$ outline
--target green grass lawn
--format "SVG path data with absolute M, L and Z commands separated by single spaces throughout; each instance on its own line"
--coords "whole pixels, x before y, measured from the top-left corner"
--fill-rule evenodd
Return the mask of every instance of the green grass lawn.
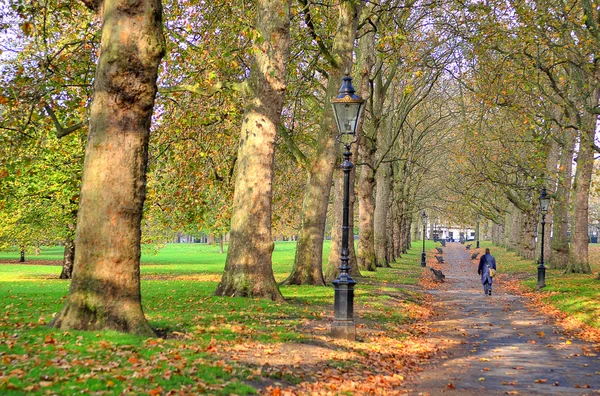
M 218 246 L 198 244 L 170 244 L 154 255 L 144 255 L 142 259 L 142 291 L 144 311 L 151 325 L 163 338 L 148 339 L 112 332 L 56 331 L 45 326 L 61 308 L 69 286 L 69 281 L 59 280 L 60 266 L 5 264 L 0 266 L 0 303 L 5 308 L 0 320 L 0 394 L 66 394 L 102 392 L 109 394 L 163 394 L 172 390 L 190 394 L 247 394 L 256 392 L 251 380 L 253 367 L 223 360 L 215 351 L 224 346 L 247 342 L 271 344 L 313 342 L 311 334 L 304 328 L 314 322 L 322 325 L 332 314 L 333 291 L 332 287 L 290 286 L 280 288 L 287 301 L 280 303 L 256 299 L 214 297 L 213 293 L 223 271 L 226 255 L 219 253 Z M 410 313 L 404 308 L 393 307 L 383 289 L 399 292 L 398 284 L 416 284 L 421 273 L 419 249 L 414 249 L 391 267 L 364 274 L 356 288 L 357 316 L 364 325 L 398 331 L 398 325 L 410 320 Z M 277 242 L 273 257 L 273 266 L 277 280 L 282 281 L 291 270 L 295 251 L 295 242 Z M 28 256 L 56 260 L 62 256 L 61 248 L 44 248 L 40 256 Z M 404 298 L 414 305 L 419 303 L 420 293 L 402 290 Z M 326 243 L 324 258 L 328 255 L 330 243 Z M 13 254 L 12 259 L 18 259 L 18 254 Z
M 563 312 L 572 316 L 593 327 L 600 329 L 600 282 L 597 278 L 600 267 L 600 245 L 590 245 L 590 261 L 593 274 L 563 274 L 563 270 L 546 268 L 546 286 L 541 292 L 544 296 L 543 300 L 550 303 Z M 500 273 L 517 274 L 524 279 L 521 283 L 529 290 L 534 291 L 537 281 L 537 262 L 521 259 L 515 253 L 499 247 L 494 246 L 489 242 L 481 242 L 481 248 L 489 247 L 496 258 Z

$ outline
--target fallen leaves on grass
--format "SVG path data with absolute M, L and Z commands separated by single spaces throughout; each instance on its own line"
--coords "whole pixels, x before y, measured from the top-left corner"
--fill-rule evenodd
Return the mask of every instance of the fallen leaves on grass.
M 524 302 L 531 307 L 534 307 L 536 311 L 543 313 L 555 319 L 560 326 L 569 333 L 573 334 L 582 339 L 591 342 L 600 343 L 600 329 L 586 324 L 574 317 L 560 310 L 544 300 L 545 295 L 538 292 L 533 292 L 526 289 L 519 282 L 508 280 L 502 284 L 505 288 L 514 293 L 525 297 Z M 571 344 L 571 341 L 567 340 L 565 344 Z

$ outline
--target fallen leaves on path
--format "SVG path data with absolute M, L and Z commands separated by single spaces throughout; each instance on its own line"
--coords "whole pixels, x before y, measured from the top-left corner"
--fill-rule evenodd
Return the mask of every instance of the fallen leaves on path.
M 507 279 L 503 282 L 503 286 L 512 293 L 523 296 L 525 304 L 539 312 L 549 316 L 556 320 L 556 324 L 563 328 L 567 332 L 584 340 L 589 342 L 600 343 L 600 329 L 589 326 L 576 318 L 565 313 L 544 300 L 545 295 L 538 292 L 532 292 L 526 289 L 518 282 L 513 279 L 510 275 L 506 274 Z M 568 340 L 564 343 L 568 345 L 572 342 Z M 540 336 L 541 339 L 543 336 L 543 331 Z

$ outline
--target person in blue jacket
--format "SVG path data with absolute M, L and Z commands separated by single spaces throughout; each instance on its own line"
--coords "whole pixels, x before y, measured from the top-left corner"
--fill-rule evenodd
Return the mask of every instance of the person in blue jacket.
M 492 289 L 493 279 L 490 275 L 490 269 L 496 270 L 496 262 L 494 257 L 490 253 L 490 249 L 486 247 L 485 254 L 481 256 L 479 263 L 478 270 L 478 274 L 481 275 L 481 279 L 484 289 L 484 294 L 491 296 L 492 294 Z

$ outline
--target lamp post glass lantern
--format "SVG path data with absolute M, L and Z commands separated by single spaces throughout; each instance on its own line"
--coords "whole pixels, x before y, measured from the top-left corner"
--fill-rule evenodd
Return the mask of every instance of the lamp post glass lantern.
M 426 267 L 426 261 L 425 244 L 426 234 L 427 216 L 425 211 L 424 210 L 422 214 L 423 230 L 423 245 L 421 259 L 421 265 L 422 267 Z
M 545 217 L 548 212 L 550 204 L 550 196 L 547 195 L 546 187 L 543 187 L 541 193 L 539 197 L 539 209 L 542 216 L 541 225 L 541 237 L 540 256 L 537 269 L 538 269 L 538 277 L 536 287 L 538 290 L 546 286 L 545 280 L 545 276 L 546 268 L 544 264 L 544 248 L 545 226 Z
M 350 173 L 354 166 L 350 160 L 351 153 L 350 146 L 357 140 L 356 131 L 364 106 L 364 100 L 355 94 L 355 90 L 352 84 L 352 78 L 346 75 L 343 80 L 338 96 L 331 101 L 339 133 L 336 140 L 344 145 L 343 160 L 341 167 L 344 174 L 344 187 L 342 226 L 342 243 L 340 260 L 341 264 L 339 268 L 340 272 L 339 276 L 332 282 L 334 286 L 334 321 L 332 327 L 332 337 L 339 338 L 355 341 L 356 336 L 356 327 L 353 314 L 354 287 L 356 283 L 349 274 L 349 195 Z

